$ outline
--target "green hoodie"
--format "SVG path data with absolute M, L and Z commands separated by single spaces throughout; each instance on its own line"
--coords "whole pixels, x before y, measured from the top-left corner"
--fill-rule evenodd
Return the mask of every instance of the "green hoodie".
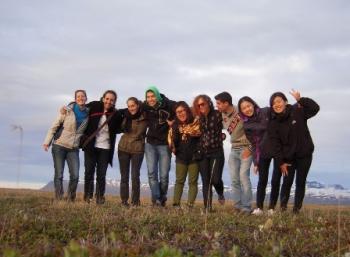
M 155 94 L 156 98 L 158 103 L 161 104 L 163 99 L 162 98 L 160 94 L 158 89 L 154 86 L 151 86 L 147 88 L 145 92 L 146 102 L 147 100 L 147 92 L 151 91 L 152 92 Z

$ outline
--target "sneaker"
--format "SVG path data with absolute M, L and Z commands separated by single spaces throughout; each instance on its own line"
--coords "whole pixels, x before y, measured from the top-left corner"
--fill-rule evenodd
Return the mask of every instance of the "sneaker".
M 253 210 L 252 215 L 254 215 L 259 216 L 263 214 L 263 210 L 259 208 L 257 208 Z
M 218 197 L 218 201 L 220 205 L 224 205 L 225 203 L 225 199 L 224 195 L 219 195 Z
M 274 209 L 269 209 L 267 212 L 268 216 L 273 216 L 275 212 Z

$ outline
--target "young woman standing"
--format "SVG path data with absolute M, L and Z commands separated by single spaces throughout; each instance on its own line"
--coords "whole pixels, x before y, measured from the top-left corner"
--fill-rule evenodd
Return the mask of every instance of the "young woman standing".
M 267 131 L 268 131 L 268 126 L 271 119 L 271 112 L 269 107 L 260 108 L 256 102 L 248 96 L 244 96 L 239 100 L 238 105 L 239 113 L 242 119 L 246 137 L 250 141 L 252 148 L 252 152 L 254 167 L 254 173 L 259 175 L 257 190 L 256 201 L 257 208 L 251 213 L 255 215 L 259 215 L 263 213 L 263 208 L 266 192 L 266 188 L 268 181 L 269 169 L 272 158 L 271 157 L 270 143 Z M 272 214 L 273 210 L 269 207 L 269 213 Z M 274 170 L 276 168 L 275 161 L 274 163 Z
M 269 127 L 269 132 L 272 142 L 272 152 L 280 171 L 279 175 L 273 183 L 279 186 L 280 178 L 282 174 L 284 177 L 280 195 L 280 202 L 282 211 L 286 210 L 295 174 L 296 176 L 296 181 L 295 198 L 293 212 L 298 213 L 301 209 L 305 193 L 306 180 L 312 161 L 312 155 L 314 150 L 314 146 L 307 123 L 307 120 L 316 115 L 320 109 L 318 104 L 314 100 L 305 97 L 301 97 L 299 92 L 292 90 L 291 94 L 297 102 L 295 105 L 288 104 L 287 98 L 283 93 L 279 92 L 273 93 L 269 101 L 273 111 L 273 118 Z M 273 193 L 276 197 L 276 192 Z
M 199 168 L 203 185 L 202 189 L 203 191 L 204 205 L 207 211 L 212 209 L 212 185 L 216 189 L 219 199 L 224 200 L 224 188 L 222 178 L 222 174 L 225 160 L 223 146 L 223 139 L 222 128 L 223 130 L 222 116 L 220 112 L 214 109 L 213 103 L 208 95 L 199 95 L 194 99 L 193 106 L 195 115 L 199 117 L 200 121 L 200 128 L 201 132 L 200 143 L 201 158 L 199 162 Z
M 88 115 L 88 110 L 85 105 L 87 98 L 85 90 L 75 90 L 75 101 L 68 105 L 67 111 L 63 114 L 60 112 L 58 116 L 50 128 L 44 141 L 43 148 L 47 152 L 52 141 L 52 153 L 54 164 L 55 174 L 54 176 L 55 198 L 60 201 L 63 197 L 64 192 L 63 187 L 63 175 L 65 162 L 67 162 L 69 170 L 70 177 L 68 189 L 68 201 L 74 201 L 76 197 L 76 191 L 79 178 L 79 145 L 80 139 L 87 127 Z M 57 138 L 53 139 L 55 134 Z
M 199 138 L 201 134 L 199 120 L 194 118 L 190 108 L 186 102 L 181 101 L 176 103 L 174 108 L 175 110 L 176 118 L 169 131 L 168 138 L 168 142 L 171 150 L 176 156 L 176 179 L 174 191 L 173 206 L 180 206 L 180 203 L 185 181 L 188 173 L 188 182 L 189 186 L 187 206 L 192 207 L 196 198 L 198 190 L 197 186 L 198 176 L 198 160 L 196 159 L 196 155 L 199 145 Z
M 88 104 L 89 110 L 89 122 L 85 134 L 89 141 L 83 148 L 85 160 L 85 173 L 84 196 L 84 200 L 89 203 L 93 197 L 94 187 L 94 178 L 96 172 L 96 204 L 103 204 L 105 201 L 104 193 L 105 195 L 106 174 L 109 163 L 112 167 L 112 164 L 114 153 L 116 137 L 116 133 L 120 132 L 121 128 L 122 116 L 119 111 L 114 108 L 117 100 L 117 94 L 112 90 L 107 90 L 103 95 L 100 101 L 93 101 Z
M 131 199 L 131 203 L 134 207 L 140 205 L 140 169 L 144 156 L 145 140 L 147 125 L 144 114 L 141 107 L 141 103 L 136 97 L 130 97 L 127 101 L 127 110 L 125 110 L 124 117 L 122 124 L 122 132 L 124 133 L 121 138 L 118 145 L 118 155 L 121 175 L 120 190 L 120 196 L 122 201 L 122 205 L 127 206 L 129 205 L 128 201 L 129 197 L 129 180 L 130 168 L 131 170 L 132 190 Z

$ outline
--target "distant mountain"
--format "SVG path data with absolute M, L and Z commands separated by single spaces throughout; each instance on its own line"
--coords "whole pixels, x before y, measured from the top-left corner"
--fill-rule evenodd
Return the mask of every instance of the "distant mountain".
M 341 184 L 330 185 L 326 185 L 322 183 L 315 181 L 308 181 L 306 187 L 306 193 L 304 201 L 305 203 L 322 204 L 350 204 L 350 190 L 345 188 Z M 119 185 L 120 181 L 117 180 L 107 179 L 106 184 L 106 194 L 119 195 Z M 150 197 L 150 191 L 148 183 L 141 183 L 141 196 Z M 54 191 L 54 184 L 52 180 L 40 190 L 45 191 Z M 232 199 L 232 189 L 226 185 L 224 189 L 226 199 Z M 173 184 L 170 184 L 168 197 L 170 198 L 173 196 L 174 186 Z M 79 181 L 77 192 L 83 192 L 83 181 Z M 202 187 L 199 183 L 199 188 L 198 199 L 202 199 Z M 266 200 L 268 201 L 271 190 L 271 186 L 268 186 L 266 192 L 267 193 Z M 183 195 L 183 199 L 185 199 L 187 195 L 188 188 L 185 186 Z M 293 184 L 291 195 L 291 202 L 294 196 L 295 188 Z M 68 185 L 68 181 L 64 181 L 64 187 L 66 192 Z M 255 199 L 256 188 L 253 188 L 254 198 Z

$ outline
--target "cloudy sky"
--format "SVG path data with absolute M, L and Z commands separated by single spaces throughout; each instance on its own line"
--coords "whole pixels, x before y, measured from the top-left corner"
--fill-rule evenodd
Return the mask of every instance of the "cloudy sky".
M 235 102 L 244 95 L 252 96 L 262 106 L 267 105 L 270 95 L 276 91 L 288 92 L 292 88 L 301 91 L 302 96 L 310 96 L 321 105 L 321 112 L 308 122 L 316 147 L 314 159 L 309 178 L 318 180 L 327 184 L 338 183 L 350 187 L 350 172 L 345 160 L 349 157 L 350 119 L 346 103 L 350 97 L 350 2 L 346 0 L 272 1 L 267 0 L 247 1 L 131 1 L 97 1 L 77 0 L 47 1 L 1 0 L 0 20 L 0 179 L 2 183 L 15 182 L 20 169 L 20 182 L 45 183 L 53 178 L 52 156 L 40 148 L 46 133 L 61 106 L 72 100 L 74 89 L 86 89 L 90 100 L 97 100 L 106 89 L 115 89 L 119 96 L 117 106 L 124 107 L 128 96 L 143 98 L 145 88 L 154 84 L 171 99 L 191 102 L 196 94 L 205 93 L 211 96 L 225 90 L 232 94 Z M 21 125 L 24 129 L 23 154 L 20 159 L 20 131 L 11 129 L 11 125 Z M 108 170 L 108 178 L 119 178 L 116 159 L 115 167 Z M 229 184 L 228 176 L 225 171 L 225 183 Z M 226 155 L 230 146 L 226 144 Z M 80 174 L 83 178 L 83 167 Z M 294 102 L 290 95 L 290 103 Z

